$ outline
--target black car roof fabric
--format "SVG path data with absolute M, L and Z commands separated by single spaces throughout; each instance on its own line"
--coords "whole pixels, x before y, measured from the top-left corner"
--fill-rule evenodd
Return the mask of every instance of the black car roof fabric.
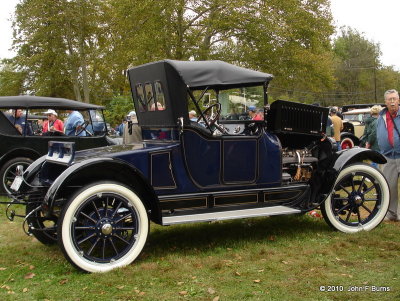
M 94 105 L 67 99 L 61 98 L 46 97 L 30 96 L 25 95 L 21 96 L 4 96 L 0 97 L 0 108 L 49 108 L 81 110 L 90 109 L 103 109 L 103 106 Z
M 274 77 L 270 74 L 269 74 L 240 67 L 218 60 L 208 61 L 187 61 L 165 60 L 138 66 L 143 68 L 147 65 L 154 64 L 161 64 L 163 63 L 168 64 L 176 70 L 185 84 L 191 88 L 201 88 L 209 86 L 225 88 L 237 85 L 255 85 L 270 81 Z

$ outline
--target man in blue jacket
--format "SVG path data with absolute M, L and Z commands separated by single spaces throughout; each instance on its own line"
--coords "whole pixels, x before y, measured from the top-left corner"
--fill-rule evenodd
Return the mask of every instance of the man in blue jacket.
M 400 170 L 400 123 L 399 100 L 399 95 L 398 91 L 392 89 L 385 92 L 384 96 L 385 100 L 386 108 L 380 112 L 377 123 L 377 135 L 380 152 L 384 155 L 388 162 L 383 167 L 382 171 L 388 181 L 390 189 L 390 200 L 389 209 L 385 219 L 396 221 L 400 220 L 398 201 L 398 181 Z

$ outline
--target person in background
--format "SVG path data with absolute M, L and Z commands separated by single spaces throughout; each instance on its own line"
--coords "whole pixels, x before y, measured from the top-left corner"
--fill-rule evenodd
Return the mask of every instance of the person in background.
M 331 119 L 333 126 L 334 135 L 333 136 L 336 142 L 338 151 L 341 150 L 340 135 L 341 132 L 343 128 L 343 122 L 341 118 L 337 116 L 337 111 L 333 106 L 330 110 Z
M 86 136 L 86 132 L 84 130 L 78 135 L 77 134 L 82 128 L 83 123 L 84 125 L 84 120 L 82 115 L 80 112 L 76 111 L 68 110 L 69 115 L 64 124 L 64 130 L 66 135 L 70 136 Z
M 116 127 L 116 131 L 118 132 L 118 136 L 123 136 L 125 125 L 126 127 L 127 121 L 127 117 L 124 117 L 122 120 L 121 124 Z
M 327 119 L 326 128 L 326 135 L 329 137 L 333 137 L 334 133 L 333 132 L 333 126 L 332 121 L 329 115 L 328 115 Z
M 32 130 L 30 124 L 26 124 L 26 115 L 23 115 L 23 113 L 22 109 L 14 109 L 11 116 L 8 116 L 8 118 L 13 125 L 15 126 L 22 135 L 32 135 Z
M 50 132 L 58 132 L 63 133 L 64 124 L 63 123 L 57 116 L 58 116 L 57 112 L 54 110 L 50 109 L 43 113 L 48 116 L 48 121 L 44 123 L 43 124 L 43 133 Z
M 189 119 L 192 121 L 197 122 L 197 118 L 196 115 L 197 117 L 196 111 L 192 110 L 190 111 L 189 112 Z
M 141 128 L 138 124 L 137 116 L 135 111 L 131 111 L 127 116 L 127 123 L 124 127 L 123 138 L 123 144 L 128 144 L 142 141 L 142 135 Z
M 341 112 L 337 106 L 333 106 L 333 110 L 334 108 L 336 110 L 336 114 L 339 118 L 343 120 L 343 116 Z
M 384 98 L 386 106 L 379 114 L 377 121 L 377 136 L 380 153 L 384 155 L 387 161 L 388 162 L 382 166 L 382 171 L 388 182 L 390 191 L 390 199 L 389 208 L 385 218 L 387 220 L 398 221 L 400 220 L 400 216 L 398 200 L 398 183 L 400 168 L 400 134 L 399 95 L 398 91 L 393 89 L 385 91 Z
M 248 113 L 251 120 L 263 120 L 262 115 L 258 112 L 257 111 L 256 107 L 254 106 L 249 106 L 248 109 Z
M 376 134 L 377 126 L 377 121 L 379 114 L 382 109 L 382 107 L 378 105 L 376 105 L 371 108 L 370 112 L 371 116 L 365 120 L 365 127 L 364 131 L 365 147 L 369 149 L 371 149 L 375 151 L 379 151 L 379 147 Z
M 164 106 L 159 102 L 157 102 L 157 111 L 161 111 L 165 110 Z M 155 104 L 153 103 L 150 108 L 150 111 L 155 111 L 156 109 Z

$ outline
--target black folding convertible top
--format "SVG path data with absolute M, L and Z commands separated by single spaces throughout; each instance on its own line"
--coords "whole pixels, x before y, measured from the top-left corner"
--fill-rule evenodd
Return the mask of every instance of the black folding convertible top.
M 76 110 L 95 109 L 103 109 L 103 106 L 94 105 L 67 99 L 61 98 L 46 97 L 30 96 L 24 95 L 22 96 L 6 96 L 0 97 L 0 108 L 12 108 L 16 109 L 19 108 L 23 109 L 28 108 L 40 108 L 63 109 L 72 109 Z
M 241 85 L 241 86 L 262 84 L 271 80 L 273 76 L 269 74 L 240 67 L 218 60 L 208 61 L 188 61 L 166 60 L 154 62 L 129 69 L 128 73 L 134 73 L 140 70 L 158 70 L 153 67 L 159 66 L 163 69 L 167 65 L 173 68 L 179 75 L 182 81 L 190 88 L 195 88 L 200 89 L 209 86 L 223 88 L 229 88 L 229 86 Z
M 241 86 L 262 84 L 271 80 L 273 76 L 269 74 L 240 67 L 218 60 L 210 61 L 185 61 L 165 60 L 164 63 L 171 65 L 179 74 L 185 84 L 191 88 L 202 88 L 210 86 L 223 88 L 240 84 Z
M 162 84 L 166 105 L 165 110 L 153 112 L 148 111 L 144 112 L 137 111 L 139 123 L 143 126 L 176 126 L 178 118 L 183 117 L 186 124 L 190 122 L 187 116 L 188 114 L 188 89 L 193 90 L 202 90 L 208 88 L 218 90 L 230 89 L 234 87 L 255 86 L 262 85 L 269 82 L 274 76 L 269 74 L 240 67 L 221 61 L 187 61 L 164 60 L 133 67 L 128 70 L 129 78 L 136 109 L 138 106 L 138 94 L 136 90 L 138 86 L 144 86 L 150 83 L 159 82 Z

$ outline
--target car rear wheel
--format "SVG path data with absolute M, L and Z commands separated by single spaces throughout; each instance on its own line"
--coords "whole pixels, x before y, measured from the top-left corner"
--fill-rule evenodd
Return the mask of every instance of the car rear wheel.
M 354 141 L 351 138 L 347 137 L 345 138 L 341 141 L 341 148 L 344 149 L 349 149 L 354 147 L 355 145 Z
M 371 230 L 380 224 L 384 218 L 388 209 L 389 203 L 389 188 L 386 180 L 380 171 L 369 165 L 361 163 L 348 166 L 340 172 L 333 189 L 330 195 L 321 206 L 321 211 L 326 222 L 331 226 L 340 231 L 350 233 L 357 232 L 363 230 Z
M 16 168 L 18 165 L 22 165 L 24 167 L 24 171 L 33 161 L 33 160 L 29 158 L 25 157 L 17 157 L 5 162 L 0 170 L 0 174 L 1 182 L 0 191 L 4 193 L 10 193 L 12 192 L 10 188 L 16 176 Z
M 85 187 L 72 197 L 63 209 L 59 221 L 58 234 L 60 247 L 66 258 L 77 268 L 87 272 L 106 272 L 116 268 L 128 265 L 134 261 L 140 254 L 146 242 L 149 230 L 149 222 L 146 210 L 138 195 L 130 189 L 118 183 L 96 183 Z

